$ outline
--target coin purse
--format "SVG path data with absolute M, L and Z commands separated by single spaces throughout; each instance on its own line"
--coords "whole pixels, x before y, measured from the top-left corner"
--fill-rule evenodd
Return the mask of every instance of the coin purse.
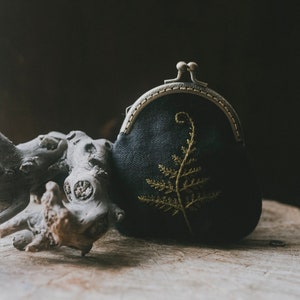
M 127 235 L 139 237 L 166 238 L 207 242 L 229 242 L 241 239 L 253 231 L 257 224 L 261 213 L 261 193 L 247 153 L 242 127 L 238 115 L 228 101 L 208 87 L 206 83 L 197 80 L 195 75 L 197 64 L 180 62 L 177 65 L 178 73 L 177 78 L 165 81 L 163 85 L 153 88 L 141 96 L 127 111 L 125 119 L 113 147 L 112 156 L 115 192 L 113 196 L 116 203 L 125 211 L 126 217 L 118 226 L 120 232 Z M 181 81 L 184 75 L 190 75 L 191 82 Z

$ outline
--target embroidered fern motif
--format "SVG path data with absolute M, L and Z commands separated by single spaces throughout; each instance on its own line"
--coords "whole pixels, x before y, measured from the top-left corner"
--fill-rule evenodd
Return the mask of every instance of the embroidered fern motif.
M 165 180 L 146 179 L 147 185 L 164 194 L 163 196 L 147 195 L 138 196 L 138 200 L 154 206 L 166 212 L 170 212 L 173 216 L 181 212 L 189 231 L 192 235 L 192 229 L 187 214 L 187 210 L 196 210 L 205 202 L 215 199 L 219 194 L 219 192 L 204 192 L 203 189 L 209 180 L 209 178 L 199 176 L 202 170 L 200 166 L 190 166 L 197 162 L 197 158 L 192 156 L 196 150 L 195 143 L 195 125 L 189 114 L 185 112 L 178 112 L 175 116 L 176 123 L 181 124 L 188 124 L 189 128 L 188 138 L 186 141 L 186 145 L 181 146 L 182 155 L 173 154 L 171 157 L 175 167 L 167 167 L 161 164 L 157 165 L 159 170 L 166 178 Z

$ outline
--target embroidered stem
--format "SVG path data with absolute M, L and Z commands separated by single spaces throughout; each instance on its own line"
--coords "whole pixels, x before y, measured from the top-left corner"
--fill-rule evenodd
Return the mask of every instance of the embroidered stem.
M 194 124 L 192 120 L 189 115 L 185 112 L 178 112 L 175 116 L 175 122 L 179 124 L 183 124 L 187 121 L 190 125 L 191 132 L 189 133 L 190 135 L 190 139 L 187 139 L 187 142 L 188 148 L 186 149 L 184 157 L 180 165 L 176 178 L 176 184 L 175 182 L 176 192 L 177 196 L 179 205 L 187 226 L 190 233 L 193 234 L 193 232 L 189 221 L 186 212 L 185 207 L 182 200 L 181 193 L 180 183 L 180 179 L 182 175 L 183 169 L 191 151 L 193 144 L 194 144 L 195 130 Z M 184 117 L 183 118 L 180 121 L 180 117 Z M 188 120 L 185 120 L 184 118 L 185 118 Z

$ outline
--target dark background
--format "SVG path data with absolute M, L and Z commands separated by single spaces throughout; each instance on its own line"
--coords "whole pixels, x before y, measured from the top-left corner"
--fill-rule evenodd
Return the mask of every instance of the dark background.
M 58 130 L 66 133 L 74 129 L 82 129 L 94 138 L 105 137 L 114 140 L 123 118 L 125 108 L 147 90 L 176 75 L 175 65 L 178 60 L 197 61 L 200 67 L 198 77 L 230 101 L 240 116 L 244 129 L 248 148 L 252 155 L 265 197 L 300 205 L 299 162 L 300 144 L 298 76 L 299 67 L 296 61 L 296 42 L 299 34 L 295 27 L 299 11 L 295 1 L 214 0 L 210 1 L 164 1 L 160 0 L 90 1 L 62 0 L 58 1 L 0 0 L 0 131 L 16 143 L 23 142 L 52 130 Z

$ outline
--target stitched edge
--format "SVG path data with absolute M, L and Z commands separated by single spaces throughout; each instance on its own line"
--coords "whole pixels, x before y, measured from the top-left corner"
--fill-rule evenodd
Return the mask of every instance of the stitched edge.
M 235 137 L 238 142 L 244 142 L 244 139 L 241 125 L 237 114 L 233 108 L 222 96 L 218 94 L 214 91 L 208 88 L 203 88 L 189 84 L 187 85 L 183 83 L 170 83 L 172 84 L 163 85 L 153 89 L 148 92 L 140 97 L 132 106 L 128 112 L 121 128 L 120 133 L 128 134 L 130 131 L 134 121 L 141 110 L 150 103 L 164 94 L 172 94 L 178 92 L 190 93 L 194 94 L 199 95 L 209 100 L 217 105 L 224 112 L 228 119 L 230 123 Z

